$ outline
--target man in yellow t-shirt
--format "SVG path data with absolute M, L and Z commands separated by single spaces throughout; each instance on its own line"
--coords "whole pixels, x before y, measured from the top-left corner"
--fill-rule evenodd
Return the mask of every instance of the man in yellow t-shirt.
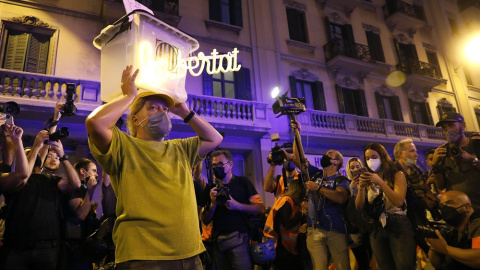
M 222 137 L 212 126 L 187 108 L 185 103 L 176 104 L 169 96 L 148 92 L 138 93 L 134 82 L 139 71 L 132 72 L 132 66 L 127 66 L 122 75 L 122 96 L 98 108 L 90 114 L 86 121 L 89 143 L 92 154 L 105 171 L 110 175 L 112 187 L 117 197 L 116 220 L 113 233 L 116 250 L 115 256 L 118 269 L 203 269 L 198 255 L 205 250 L 201 241 L 193 183 L 191 173 L 196 157 L 205 155 L 221 143 Z M 163 140 L 172 128 L 168 112 L 179 116 L 192 127 L 198 136 L 185 139 Z M 131 136 L 121 131 L 114 125 L 117 121 L 130 106 L 130 112 L 127 123 Z

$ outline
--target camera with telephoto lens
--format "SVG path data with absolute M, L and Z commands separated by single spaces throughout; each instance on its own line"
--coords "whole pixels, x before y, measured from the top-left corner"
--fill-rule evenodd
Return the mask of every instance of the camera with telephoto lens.
M 67 127 L 63 127 L 53 133 L 49 134 L 49 140 L 52 141 L 58 141 L 69 136 L 69 132 Z
M 438 230 L 441 234 L 444 239 L 448 242 L 448 240 L 455 236 L 454 228 L 446 224 L 442 223 L 432 222 L 428 222 L 429 226 L 418 226 L 415 230 L 417 234 L 422 236 L 424 238 L 438 238 L 437 233 L 436 235 L 435 230 Z
M 77 110 L 77 109 L 74 103 L 74 96 L 76 91 L 75 89 L 76 87 L 74 83 L 67 83 L 66 88 L 66 101 L 64 105 L 63 112 L 64 115 L 69 116 L 73 116 L 76 114 Z
M 454 145 L 447 144 L 445 145 L 446 151 L 446 157 L 451 157 L 455 158 L 460 156 L 462 152 L 461 148 Z
M 217 192 L 216 200 L 219 204 L 224 205 L 229 198 L 230 192 L 228 187 L 218 187 L 216 188 Z
M 271 134 L 271 142 L 275 142 L 275 146 L 271 149 L 270 154 L 271 152 L 271 158 L 267 156 L 267 161 L 269 164 L 273 162 L 276 165 L 281 165 L 283 164 L 286 157 L 284 151 L 282 150 L 286 148 L 290 148 L 293 146 L 292 143 L 285 143 L 282 145 L 278 145 L 279 137 L 278 133 L 273 133 L 275 134 Z

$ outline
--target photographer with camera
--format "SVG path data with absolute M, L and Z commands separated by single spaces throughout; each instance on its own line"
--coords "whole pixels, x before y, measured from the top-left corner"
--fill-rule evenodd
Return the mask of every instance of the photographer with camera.
M 447 191 L 440 200 L 441 212 L 443 219 L 455 229 L 450 233 L 446 234 L 444 230 L 435 230 L 435 235 L 430 238 L 425 239 L 430 248 L 429 253 L 429 258 L 433 266 L 437 268 L 457 270 L 462 269 L 476 269 L 480 268 L 480 218 L 475 218 L 473 214 L 475 212 L 469 198 L 465 193 L 458 191 Z
M 293 158 L 293 154 L 291 150 L 285 150 L 282 148 L 277 149 L 272 149 L 271 153 L 267 159 L 270 165 L 270 167 L 265 177 L 264 186 L 264 190 L 267 192 L 274 193 L 276 199 L 281 195 L 287 190 L 290 183 L 295 180 L 299 179 L 300 175 L 296 168 L 295 164 L 291 161 Z M 274 177 L 275 169 L 278 166 L 282 166 L 282 174 Z
M 448 190 L 457 190 L 463 192 L 468 195 L 472 202 L 472 206 L 476 211 L 475 215 L 480 214 L 480 166 L 478 158 L 480 155 L 480 134 L 474 134 L 469 137 L 465 136 L 466 125 L 463 116 L 454 112 L 446 112 L 441 116 L 440 120 L 435 126 L 441 127 L 447 140 L 447 143 L 437 148 L 434 153 L 432 171 L 436 183 L 439 190 L 446 188 Z
M 93 196 L 98 183 L 97 165 L 90 159 L 82 158 L 75 163 L 74 167 L 81 181 L 81 187 L 74 191 L 67 193 L 62 199 L 65 220 L 64 224 L 66 233 L 65 240 L 67 247 L 67 253 L 64 259 L 68 265 L 67 269 L 92 269 L 92 258 L 87 258 L 82 249 L 83 241 L 99 227 L 100 222 L 97 218 L 95 210 L 97 203 L 92 201 Z
M 228 269 L 247 270 L 252 270 L 252 265 L 249 246 L 249 216 L 263 214 L 264 206 L 255 188 L 249 179 L 245 177 L 232 175 L 233 162 L 233 158 L 231 154 L 228 150 L 218 150 L 212 153 L 212 165 L 215 178 L 218 186 L 205 189 L 205 194 L 210 195 L 205 197 L 205 208 L 202 214 L 202 221 L 206 224 L 213 220 L 213 224 L 212 235 L 215 261 L 217 269 L 228 270 Z
M 33 173 L 28 179 L 6 189 L 5 196 L 7 204 L 7 209 L 5 239 L 5 246 L 8 252 L 5 264 L 5 269 L 56 269 L 59 257 L 61 234 L 60 224 L 61 220 L 60 197 L 60 190 L 73 190 L 80 187 L 80 181 L 76 172 L 64 152 L 61 141 L 48 141 L 49 135 L 46 130 L 42 130 L 38 134 L 28 155 L 29 173 L 37 166 L 42 164 L 38 153 L 44 146 L 46 140 L 51 147 L 48 151 L 44 164 L 44 169 L 41 174 Z M 67 176 L 62 178 L 55 175 L 59 168 L 60 164 L 63 164 Z

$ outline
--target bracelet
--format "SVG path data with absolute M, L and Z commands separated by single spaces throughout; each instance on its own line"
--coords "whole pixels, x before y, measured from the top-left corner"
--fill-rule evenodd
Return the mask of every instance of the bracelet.
M 66 161 L 64 160 L 68 160 L 69 156 L 65 154 L 58 160 L 61 162 Z
M 183 120 L 184 123 L 188 123 L 193 117 L 196 113 L 192 110 L 191 110 L 187 117 Z

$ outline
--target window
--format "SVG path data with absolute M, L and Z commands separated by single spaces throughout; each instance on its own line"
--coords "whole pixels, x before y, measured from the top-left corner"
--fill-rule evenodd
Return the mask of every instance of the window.
M 388 119 L 398 121 L 403 121 L 403 117 L 400 103 L 399 98 L 398 96 L 384 96 L 377 92 L 375 93 L 379 116 L 382 119 Z
M 307 33 L 305 19 L 305 14 L 303 11 L 287 7 L 286 9 L 288 26 L 289 30 L 289 35 L 291 40 L 300 41 L 298 42 L 308 43 Z
M 436 52 L 427 50 L 426 53 L 428 60 L 428 62 L 433 66 L 431 67 L 434 73 L 434 77 L 441 78 L 442 76 L 439 64 L 438 58 Z
M 371 31 L 366 31 L 367 42 L 369 48 L 370 54 L 373 60 L 381 62 L 385 62 L 385 59 L 382 45 L 380 35 Z
M 365 95 L 364 90 L 360 89 L 350 89 L 341 87 L 337 85 L 336 88 L 337 96 L 339 105 L 339 109 L 340 113 L 353 114 L 353 115 L 364 116 L 368 117 L 368 111 L 366 103 Z
M 299 98 L 305 97 L 305 102 L 306 108 L 311 109 L 317 110 L 326 111 L 326 106 L 324 94 L 323 83 L 319 81 L 311 82 L 298 80 L 293 76 L 289 77 L 290 82 L 290 86 L 291 96 Z
M 205 72 L 203 74 L 204 93 L 205 95 L 235 99 L 248 100 L 252 100 L 251 92 L 250 79 L 250 73 L 248 68 L 242 67 L 239 71 L 233 72 L 222 73 L 222 72 L 215 74 L 211 75 Z
M 242 4 L 241 0 L 209 0 L 209 15 L 211 20 L 241 27 L 243 26 L 242 15 Z
M 412 122 L 420 124 L 433 125 L 433 121 L 430 109 L 429 104 L 428 102 L 417 102 L 413 100 L 409 99 L 410 110 L 411 112 L 412 118 Z
M 439 118 L 440 118 L 443 113 L 448 112 L 456 112 L 456 108 L 452 106 L 448 106 L 442 105 L 438 104 L 440 105 L 437 105 L 437 110 Z
M 46 74 L 47 72 L 48 57 L 49 53 L 51 35 L 46 35 L 34 32 L 30 32 L 6 28 L 6 33 L 5 37 L 6 45 L 3 52 L 2 68 L 12 70 Z

